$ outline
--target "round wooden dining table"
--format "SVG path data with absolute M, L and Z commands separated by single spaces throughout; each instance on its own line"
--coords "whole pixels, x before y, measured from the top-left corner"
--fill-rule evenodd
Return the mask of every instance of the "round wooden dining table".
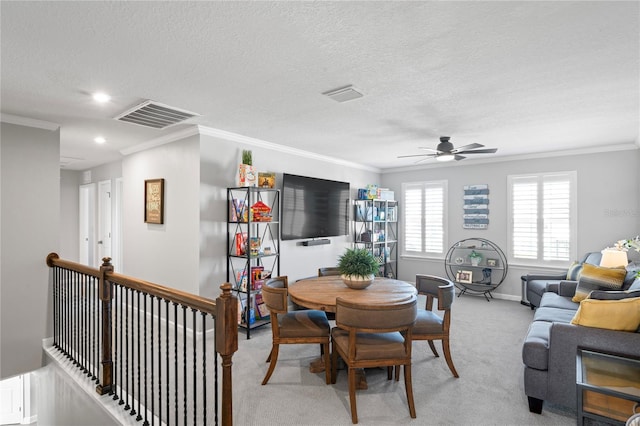
M 322 310 L 328 312 L 336 312 L 336 301 L 338 297 L 355 303 L 368 304 L 390 304 L 403 302 L 417 294 L 417 290 L 412 284 L 399 280 L 380 277 L 376 277 L 373 283 L 365 289 L 351 289 L 344 284 L 340 276 L 325 276 L 302 279 L 290 285 L 288 289 L 291 300 L 297 304 L 310 309 Z

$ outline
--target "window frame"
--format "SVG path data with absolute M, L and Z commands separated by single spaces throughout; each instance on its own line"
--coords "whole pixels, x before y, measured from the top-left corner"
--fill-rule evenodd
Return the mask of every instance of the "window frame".
M 433 180 L 431 181 L 407 182 L 402 183 L 401 190 L 402 203 L 401 244 L 401 256 L 405 257 L 422 258 L 429 258 L 444 259 L 448 249 L 447 245 L 448 237 L 448 180 Z M 439 186 L 442 190 L 442 247 L 440 252 L 428 251 L 425 248 L 425 196 L 425 188 Z M 421 236 L 421 251 L 407 250 L 406 244 L 407 238 L 405 227 L 407 224 L 407 202 L 406 195 L 408 189 L 414 189 L 419 187 L 421 191 L 421 208 L 420 214 L 421 228 L 420 232 Z
M 560 267 L 565 267 L 573 260 L 577 259 L 577 242 L 578 235 L 577 231 L 578 217 L 577 171 L 568 171 L 531 173 L 512 175 L 507 175 L 507 222 L 508 260 L 510 265 Z M 545 224 L 543 212 L 544 207 L 543 188 L 543 183 L 560 178 L 569 181 L 569 241 L 568 260 L 544 260 L 544 230 Z M 537 250 L 536 259 L 514 258 L 514 212 L 513 205 L 514 195 L 513 191 L 515 180 L 529 179 L 536 182 L 538 194 L 536 201 L 537 207 Z

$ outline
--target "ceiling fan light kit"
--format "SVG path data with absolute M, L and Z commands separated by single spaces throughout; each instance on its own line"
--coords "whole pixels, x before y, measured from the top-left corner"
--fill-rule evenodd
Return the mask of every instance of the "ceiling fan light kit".
M 438 155 L 436 158 L 437 161 L 442 162 L 447 162 L 451 161 L 455 159 L 455 155 L 447 153 L 441 155 Z

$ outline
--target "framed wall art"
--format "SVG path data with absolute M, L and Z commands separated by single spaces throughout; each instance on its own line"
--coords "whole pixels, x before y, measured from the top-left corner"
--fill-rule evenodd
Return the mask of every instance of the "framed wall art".
M 470 284 L 472 283 L 473 271 L 459 270 L 456 274 L 456 281 L 460 283 L 466 283 Z
M 164 179 L 150 179 L 145 181 L 144 201 L 145 205 L 144 212 L 144 223 L 163 224 L 164 198 Z

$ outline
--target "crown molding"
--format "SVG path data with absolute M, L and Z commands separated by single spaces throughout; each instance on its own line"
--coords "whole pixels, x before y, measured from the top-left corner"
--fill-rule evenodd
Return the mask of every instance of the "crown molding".
M 381 173 L 381 169 L 375 167 L 369 166 L 332 157 L 318 154 L 307 151 L 278 144 L 255 138 L 249 137 L 234 133 L 204 126 L 198 126 L 201 134 L 214 137 L 258 147 L 284 153 L 339 165 L 377 173 Z
M 540 153 L 535 153 L 505 156 L 481 159 L 477 159 L 467 162 L 463 161 L 455 162 L 427 164 L 410 166 L 396 167 L 382 169 L 381 174 L 399 173 L 429 169 L 457 167 L 471 166 L 494 163 L 536 159 L 591 154 L 597 153 L 623 151 L 640 149 L 640 146 L 635 143 L 625 143 L 627 144 L 607 145 L 603 146 L 570 150 L 548 151 Z
M 121 155 L 128 155 L 146 150 L 167 144 L 188 137 L 199 134 L 198 126 L 191 126 L 186 128 L 142 143 L 137 145 L 120 150 Z
M 29 127 L 42 129 L 51 131 L 55 131 L 59 129 L 60 125 L 56 123 L 19 116 L 8 114 L 0 114 L 0 121 L 11 124 L 14 124 Z

